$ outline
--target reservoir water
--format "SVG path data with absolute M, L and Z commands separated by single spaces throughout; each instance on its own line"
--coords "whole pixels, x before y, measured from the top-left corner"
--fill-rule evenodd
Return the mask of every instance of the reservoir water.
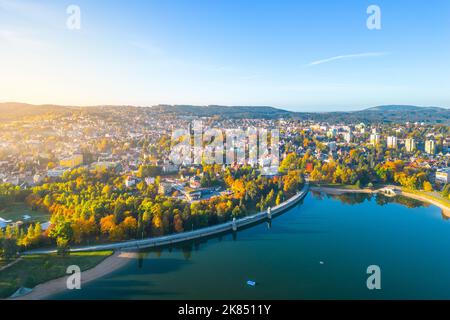
M 399 197 L 391 198 L 361 194 L 331 196 L 320 193 L 310 193 L 303 202 L 273 220 L 271 224 L 263 223 L 234 234 L 228 234 L 201 241 L 188 243 L 181 246 L 143 252 L 125 267 L 86 285 L 81 290 L 67 291 L 51 299 L 351 299 L 416 299 L 423 298 L 450 299 L 450 223 L 442 214 L 440 209 L 415 200 Z M 377 265 L 381 270 L 381 290 L 367 290 L 367 267 Z M 248 280 L 256 282 L 255 286 L 247 285 Z

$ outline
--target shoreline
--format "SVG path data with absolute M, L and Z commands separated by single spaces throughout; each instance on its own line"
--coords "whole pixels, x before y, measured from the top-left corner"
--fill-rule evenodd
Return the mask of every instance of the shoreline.
M 309 190 L 314 191 L 324 192 L 328 194 L 335 195 L 340 195 L 346 193 L 363 193 L 370 194 L 378 192 L 376 190 L 368 189 L 349 189 L 336 187 L 327 187 L 311 186 Z
M 81 280 L 82 286 L 107 275 L 123 267 L 136 257 L 137 253 L 115 251 L 113 254 L 91 269 L 86 270 L 81 272 Z M 31 292 L 25 295 L 15 298 L 9 298 L 6 300 L 45 300 L 52 295 L 61 293 L 67 289 L 66 282 L 69 275 L 63 277 L 48 281 L 44 283 L 40 284 L 33 288 Z
M 81 277 L 82 286 L 99 279 L 125 266 L 133 259 L 137 256 L 138 252 L 130 252 L 116 250 L 113 254 L 94 267 L 88 270 L 82 272 Z M 44 300 L 53 295 L 61 293 L 67 290 L 66 285 L 67 275 L 38 285 L 29 293 L 20 297 L 14 298 L 9 298 L 6 300 Z M 380 189 L 352 189 L 328 187 L 310 186 L 310 191 L 317 191 L 326 193 L 332 195 L 339 195 L 347 193 L 356 193 L 375 194 L 380 193 Z M 400 195 L 411 198 L 439 207 L 445 216 L 450 217 L 450 208 L 439 202 L 419 194 L 411 193 L 401 190 Z
M 358 193 L 375 194 L 379 193 L 379 189 L 375 190 L 371 189 L 348 189 L 336 187 L 337 188 L 329 187 L 323 187 L 314 186 L 310 187 L 310 191 L 318 191 L 326 193 L 332 195 L 339 195 L 347 193 Z M 423 195 L 412 193 L 398 189 L 396 190 L 400 190 L 400 195 L 417 200 L 436 206 L 441 209 L 443 214 L 447 217 L 450 217 L 450 208 L 439 202 Z
M 441 203 L 435 200 L 429 198 L 425 196 L 418 194 L 402 191 L 401 194 L 402 195 L 407 197 L 425 202 L 438 207 L 442 210 L 442 212 L 446 217 L 450 217 L 450 207 L 448 207 Z
M 149 238 L 138 240 L 132 240 L 108 244 L 100 244 L 96 245 L 71 248 L 70 252 L 98 251 L 109 250 L 137 250 L 164 246 L 207 237 L 230 231 L 236 231 L 249 225 L 259 222 L 276 215 L 288 209 L 302 200 L 308 192 L 309 188 L 309 184 L 307 182 L 297 194 L 278 205 L 272 208 L 270 213 L 266 210 L 258 213 L 220 224 L 202 228 L 196 230 L 177 233 L 159 237 Z M 56 252 L 56 249 L 39 249 L 22 252 L 22 255 L 39 254 L 51 254 Z
M 125 243 L 117 244 L 118 248 L 112 248 L 116 245 L 107 245 L 105 249 L 110 249 L 115 250 L 113 254 L 94 267 L 81 273 L 81 281 L 83 285 L 107 275 L 123 267 L 132 259 L 136 257 L 138 253 L 135 251 L 120 251 L 123 250 L 137 250 L 145 247 L 141 241 L 132 241 L 137 247 L 129 247 L 123 246 Z M 10 298 L 7 300 L 44 300 L 52 295 L 60 293 L 66 290 L 66 282 L 68 275 L 60 278 L 56 279 L 40 284 L 33 288 L 31 292 L 23 296 L 15 298 Z M 222 232 L 241 228 L 267 218 L 267 212 L 264 211 L 257 214 L 240 219 L 235 222 L 229 222 L 222 225 L 210 227 L 214 231 L 210 234 L 215 234 Z M 308 192 L 309 184 L 305 184 L 301 191 L 272 210 L 272 214 L 276 215 L 292 206 L 304 198 Z M 38 252 L 34 251 L 33 254 L 47 254 L 52 252 Z M 202 232 L 199 236 L 209 236 L 209 234 L 203 234 L 204 230 L 197 230 Z M 90 251 L 85 248 L 82 250 L 73 250 L 74 252 L 81 251 Z M 90 249 L 98 249 L 103 246 L 96 246 Z M 191 240 L 188 238 L 183 238 L 182 241 Z M 167 236 L 162 238 L 169 238 L 174 236 Z M 162 245 L 160 242 L 158 245 Z

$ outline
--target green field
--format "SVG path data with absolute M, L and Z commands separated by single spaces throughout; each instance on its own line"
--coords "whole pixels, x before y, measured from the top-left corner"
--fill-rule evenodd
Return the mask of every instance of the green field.
M 25 203 L 19 203 L 15 203 L 8 206 L 7 208 L 0 210 L 0 218 L 7 220 L 11 220 L 14 222 L 19 221 L 23 221 L 23 216 L 28 215 L 33 217 L 25 222 L 45 222 L 49 221 L 50 217 L 50 213 L 43 211 L 34 211 L 29 208 Z
M 6 270 L 0 272 L 0 298 L 6 298 L 12 295 L 19 287 L 33 288 L 39 284 L 67 275 L 66 272 L 68 266 L 73 265 L 79 266 L 82 271 L 91 269 L 113 253 L 112 251 L 102 251 L 98 252 L 87 252 L 71 253 L 68 257 L 63 257 L 55 255 L 37 255 L 23 256 L 23 259 Z

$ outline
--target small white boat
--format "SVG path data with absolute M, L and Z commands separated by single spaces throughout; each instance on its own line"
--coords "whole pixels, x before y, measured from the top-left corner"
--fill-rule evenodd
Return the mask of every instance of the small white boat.
M 256 282 L 251 280 L 248 280 L 247 282 L 247 286 L 248 285 L 253 287 L 256 286 Z

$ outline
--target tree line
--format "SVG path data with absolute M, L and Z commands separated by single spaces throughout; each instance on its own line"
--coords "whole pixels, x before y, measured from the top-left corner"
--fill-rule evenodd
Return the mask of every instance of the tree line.
M 156 178 L 154 183 L 148 184 L 143 180 L 133 188 L 127 188 L 124 183 L 125 177 L 108 170 L 96 172 L 83 168 L 78 168 L 64 174 L 60 181 L 45 183 L 21 194 L 23 200 L 34 210 L 46 210 L 51 213 L 51 227 L 43 232 L 40 224 L 31 224 L 26 226 L 13 228 L 9 226 L 0 234 L 0 238 L 9 242 L 12 238 L 20 248 L 26 249 L 55 244 L 63 250 L 71 245 L 88 244 L 154 237 L 196 229 L 227 221 L 235 217 L 239 218 L 251 213 L 276 205 L 295 194 L 303 184 L 303 177 L 298 169 L 276 177 L 264 177 L 259 175 L 256 169 L 248 166 L 223 169 L 217 166 L 204 166 L 194 174 L 200 174 L 204 185 L 223 185 L 230 191 L 210 199 L 192 202 L 168 195 L 162 195 L 157 192 L 160 178 Z M 145 168 L 139 173 L 145 175 Z

